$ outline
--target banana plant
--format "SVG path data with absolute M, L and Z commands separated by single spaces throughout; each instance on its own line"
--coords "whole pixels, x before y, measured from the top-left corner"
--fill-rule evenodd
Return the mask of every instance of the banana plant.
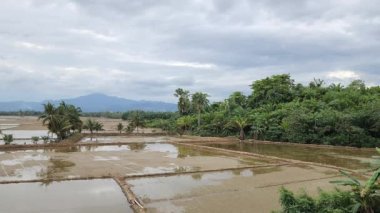
M 363 184 L 358 180 L 349 174 L 343 171 L 340 171 L 342 175 L 346 176 L 349 180 L 344 180 L 330 181 L 333 183 L 340 185 L 346 186 L 350 186 L 352 190 L 352 193 L 355 204 L 352 207 L 352 212 L 357 213 L 355 212 L 366 213 L 375 213 L 376 209 L 374 208 L 379 208 L 380 202 L 380 186 L 378 180 L 380 176 L 380 168 L 378 168 L 367 181 Z M 375 149 L 380 153 L 380 148 Z

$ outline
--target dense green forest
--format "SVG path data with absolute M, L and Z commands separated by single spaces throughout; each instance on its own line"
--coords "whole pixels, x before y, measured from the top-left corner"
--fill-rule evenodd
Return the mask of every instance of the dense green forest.
M 323 80 L 315 79 L 307 85 L 298 84 L 287 74 L 282 74 L 255 81 L 251 86 L 252 92 L 248 97 L 241 92 L 234 92 L 222 102 L 209 103 L 207 94 L 199 92 L 192 94 L 188 91 L 181 88 L 177 89 L 174 94 L 178 99 L 178 112 L 170 117 L 151 119 L 146 126 L 155 127 L 161 127 L 166 130 L 205 136 L 238 136 L 242 139 L 247 138 L 262 140 L 304 143 L 338 145 L 362 147 L 372 147 L 380 145 L 380 86 L 367 87 L 363 81 L 355 80 L 346 86 L 339 84 L 326 85 Z

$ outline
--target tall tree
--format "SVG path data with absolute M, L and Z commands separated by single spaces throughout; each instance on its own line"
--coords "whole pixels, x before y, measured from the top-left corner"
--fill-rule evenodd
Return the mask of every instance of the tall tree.
M 43 125 L 46 125 L 50 132 L 57 135 L 58 141 L 66 138 L 73 133 L 69 132 L 81 131 L 82 122 L 80 119 L 81 109 L 74 106 L 66 104 L 65 102 L 61 102 L 57 108 L 49 102 L 44 105 L 44 112 L 39 116 L 39 120 L 42 120 Z
M 197 112 L 198 118 L 198 128 L 200 127 L 201 123 L 201 114 L 205 109 L 208 106 L 209 102 L 208 98 L 209 96 L 208 94 L 200 92 L 197 92 L 192 95 L 192 102 L 191 102 L 193 109 Z
M 256 107 L 267 104 L 277 104 L 292 101 L 293 97 L 294 80 L 291 79 L 289 74 L 283 74 L 281 75 L 276 75 L 260 80 L 255 81 L 251 86 L 253 91 L 250 97 L 250 103 L 251 107 Z
M 124 128 L 123 124 L 122 123 L 118 123 L 117 128 L 117 129 L 119 132 L 120 134 Z
M 97 121 L 96 121 L 92 119 L 88 119 L 83 123 L 83 127 L 82 128 L 90 131 L 91 134 L 93 134 L 93 131 L 96 131 L 97 125 Z
M 175 90 L 174 96 L 177 97 L 178 97 L 178 111 L 180 114 L 181 115 L 187 115 L 190 111 L 190 101 L 189 94 L 190 92 L 186 90 L 181 89 L 183 88 L 179 88 Z
M 131 125 L 131 126 L 136 127 L 136 128 L 137 134 L 139 130 L 139 126 L 141 128 L 145 127 L 145 125 L 143 113 L 142 111 L 133 111 L 129 116 L 129 118 L 128 119 Z

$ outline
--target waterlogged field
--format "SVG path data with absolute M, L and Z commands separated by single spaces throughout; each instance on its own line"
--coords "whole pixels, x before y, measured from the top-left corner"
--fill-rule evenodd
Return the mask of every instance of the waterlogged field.
M 229 150 L 240 151 L 277 157 L 318 163 L 337 166 L 349 169 L 360 170 L 366 170 L 376 168 L 380 166 L 380 158 L 375 149 L 364 149 L 335 147 L 322 147 L 302 145 L 279 144 L 271 143 L 273 144 L 257 142 L 259 143 L 224 143 L 206 144 L 206 146 L 221 148 Z
M 135 199 L 148 212 L 268 212 L 279 209 L 279 188 L 283 186 L 294 191 L 305 189 L 313 195 L 317 195 L 318 189 L 330 190 L 335 187 L 330 181 L 342 178 L 337 170 L 330 167 L 335 166 L 354 170 L 363 173 L 379 165 L 375 151 L 363 149 L 345 149 L 277 144 L 255 143 L 240 143 L 233 139 L 225 138 L 203 138 L 191 136 L 180 137 L 147 135 L 141 136 L 117 135 L 111 127 L 118 122 L 111 118 L 107 125 L 109 135 L 86 136 L 76 143 L 59 147 L 52 144 L 47 148 L 30 147 L 16 151 L 7 145 L 0 145 L 0 212 L 18 213 L 24 212 L 131 212 L 142 207 L 129 204 L 128 199 Z M 34 136 L 38 133 L 47 134 L 47 130 L 42 127 L 28 128 L 34 122 L 30 117 L 21 119 L 16 118 L 0 120 L 1 127 L 8 126 L 3 132 L 12 132 L 18 139 L 13 142 L 17 144 L 29 144 L 30 140 L 21 138 Z M 263 157 L 238 154 L 229 150 L 258 154 Z M 328 166 L 319 166 L 299 161 L 322 163 Z M 24 204 L 18 206 L 15 202 Z
M 287 188 L 296 190 L 307 187 L 307 191 L 313 194 L 318 193 L 318 188 L 331 189 L 334 187 L 328 182 L 337 179 L 337 172 L 333 170 L 319 167 L 304 167 L 295 165 L 293 166 L 284 166 L 266 167 L 238 170 L 170 176 L 170 177 L 143 178 L 127 180 L 132 186 L 132 190 L 139 196 L 144 203 L 149 212 L 223 212 L 227 213 L 232 212 L 269 212 L 280 207 L 277 201 L 279 198 L 277 189 L 281 186 L 286 186 Z
M 119 213 L 131 213 L 133 212 L 126 201 L 122 192 L 118 185 L 112 180 L 105 179 L 101 180 L 82 180 L 72 181 L 52 182 L 47 184 L 39 183 L 0 184 L 0 212 L 13 213 L 37 212 L 40 213 L 102 213 L 106 212 Z
M 138 143 L 133 143 L 127 145 L 109 146 L 105 145 L 99 146 L 79 146 L 51 149 L 46 149 L 0 152 L 0 181 L 21 180 L 39 180 L 56 178 L 85 177 L 121 176 L 150 174 L 157 173 L 163 173 L 184 172 L 208 170 L 215 170 L 227 168 L 236 168 L 273 163 L 276 161 L 267 159 L 251 158 L 247 159 L 242 157 L 222 155 L 215 153 L 196 150 L 183 146 L 161 143 L 152 144 Z

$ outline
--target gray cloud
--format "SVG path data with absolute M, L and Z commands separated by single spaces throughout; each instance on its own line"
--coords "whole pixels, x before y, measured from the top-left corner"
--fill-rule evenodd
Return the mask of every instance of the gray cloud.
M 168 0 L 164 1 L 142 0 L 136 1 L 110 0 L 106 1 L 100 0 L 87 1 L 83 0 L 23 0 L 17 1 L 3 0 L 0 14 L 0 100 L 37 100 L 76 96 L 94 92 L 103 92 L 107 94 L 136 99 L 162 100 L 174 102 L 173 91 L 178 87 L 183 87 L 191 90 L 208 92 L 214 100 L 220 100 L 233 91 L 239 90 L 249 94 L 249 85 L 253 81 L 273 74 L 290 73 L 296 81 L 307 83 L 315 77 L 324 79 L 328 82 L 339 82 L 346 83 L 358 77 L 366 81 L 368 85 L 379 85 L 380 81 L 378 57 L 380 53 L 380 7 L 376 1 L 367 0 L 359 1 L 324 0 L 320 1 L 304 0 L 283 1 L 265 0 L 254 1 L 242 0 L 230 1 L 226 0 L 202 1 L 195 0 L 183 1 Z

